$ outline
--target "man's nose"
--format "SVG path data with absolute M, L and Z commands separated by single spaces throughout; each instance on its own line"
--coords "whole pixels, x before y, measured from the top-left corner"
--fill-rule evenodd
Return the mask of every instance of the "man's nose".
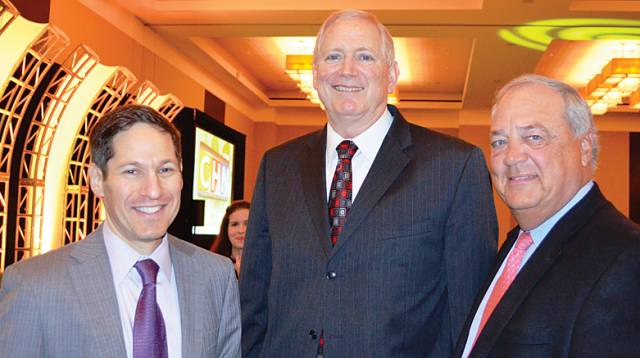
M 342 66 L 341 71 L 343 75 L 348 75 L 350 76 L 355 74 L 356 70 L 356 64 L 354 59 L 348 56 L 347 56 L 343 62 Z
M 525 160 L 527 156 L 526 153 L 526 148 L 524 144 L 511 142 L 505 147 L 505 155 L 504 160 L 505 164 L 509 165 L 513 165 L 521 162 Z
M 147 175 L 142 185 L 141 190 L 142 194 L 150 198 L 154 198 L 154 199 L 159 197 L 161 192 L 161 186 L 160 179 L 156 173 L 152 173 Z

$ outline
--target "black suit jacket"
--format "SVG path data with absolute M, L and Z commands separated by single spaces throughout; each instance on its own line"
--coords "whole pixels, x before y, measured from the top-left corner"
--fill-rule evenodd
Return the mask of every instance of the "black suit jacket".
M 627 219 L 604 198 L 596 184 L 553 228 L 520 272 L 495 309 L 478 339 L 469 357 L 630 357 L 640 355 L 640 227 Z M 494 275 L 517 238 L 519 228 L 515 228 L 509 235 L 499 254 L 498 261 L 474 305 L 458 343 L 455 356 L 462 354 L 473 316 Z
M 243 330 L 243 357 L 314 357 L 317 351 L 320 334 L 324 331 L 325 357 L 449 357 L 468 311 L 495 258 L 497 227 L 488 173 L 480 150 L 464 142 L 405 122 L 395 107 L 389 106 L 394 121 L 356 197 L 336 246 L 330 244 L 325 175 L 326 128 L 284 144 L 267 152 L 262 160 L 254 192 L 240 278 Z

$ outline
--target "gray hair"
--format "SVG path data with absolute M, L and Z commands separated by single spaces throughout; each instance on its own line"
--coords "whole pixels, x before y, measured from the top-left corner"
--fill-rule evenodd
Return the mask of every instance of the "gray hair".
M 564 104 L 564 118 L 568 123 L 576 137 L 582 136 L 588 132 L 592 133 L 591 139 L 592 143 L 592 166 L 596 168 L 598 155 L 600 150 L 596 126 L 589 107 L 585 100 L 581 97 L 577 90 L 563 82 L 543 76 L 534 74 L 526 74 L 513 79 L 498 91 L 491 113 L 492 117 L 495 113 L 496 107 L 503 97 L 510 92 L 518 88 L 529 85 L 542 85 L 554 91 L 562 97 Z
M 313 56 L 313 63 L 317 64 L 320 46 L 324 40 L 326 30 L 332 25 L 340 20 L 354 18 L 359 18 L 370 22 L 376 26 L 382 40 L 382 52 L 386 63 L 391 66 L 395 60 L 395 54 L 393 40 L 391 35 L 388 30 L 378 19 L 375 15 L 361 10 L 353 9 L 347 9 L 334 12 L 324 21 L 317 35 Z

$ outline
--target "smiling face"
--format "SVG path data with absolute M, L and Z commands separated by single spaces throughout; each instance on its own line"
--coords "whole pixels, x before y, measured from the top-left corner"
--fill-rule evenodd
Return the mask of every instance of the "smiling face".
M 564 117 L 565 106 L 561 96 L 548 87 L 538 84 L 528 84 L 515 88 L 504 96 L 496 106 L 491 124 L 491 166 L 493 179 L 497 192 L 508 206 L 522 228 L 528 230 L 535 228 L 563 207 L 592 176 L 591 157 L 591 141 L 588 133 L 577 138 Z
M 239 208 L 229 215 L 228 232 L 229 241 L 234 249 L 238 250 L 242 250 L 244 246 L 246 230 L 248 222 L 249 213 L 249 209 L 243 208 Z
M 149 254 L 159 245 L 169 226 L 177 214 L 180 204 L 180 195 L 182 187 L 181 164 L 176 156 L 173 143 L 169 134 L 145 123 L 138 123 L 117 134 L 112 140 L 113 156 L 107 161 L 107 170 L 104 174 L 94 163 L 89 168 L 91 187 L 95 195 L 103 200 L 107 216 L 106 220 L 111 230 L 140 253 Z
M 346 138 L 351 138 L 361 133 L 374 123 L 386 109 L 387 95 L 393 91 L 397 82 L 398 70 L 395 62 L 391 65 L 387 64 L 384 57 L 382 38 L 378 29 L 374 23 L 361 17 L 340 19 L 326 28 L 322 42 L 319 46 L 314 63 L 314 87 L 326 109 L 330 122 L 339 134 Z

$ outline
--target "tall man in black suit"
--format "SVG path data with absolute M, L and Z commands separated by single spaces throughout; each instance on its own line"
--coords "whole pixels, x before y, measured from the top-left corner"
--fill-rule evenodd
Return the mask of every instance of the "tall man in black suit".
M 326 20 L 318 35 L 314 57 L 314 83 L 328 114 L 328 125 L 321 130 L 299 138 L 268 151 L 262 161 L 254 193 L 240 277 L 244 357 L 399 357 L 449 357 L 468 311 L 495 258 L 497 227 L 488 172 L 480 150 L 464 142 L 408 123 L 394 106 L 387 106 L 387 96 L 395 87 L 399 75 L 391 36 L 373 15 L 360 11 L 348 10 L 335 13 Z M 348 148 L 341 155 L 336 152 L 336 146 Z
M 640 227 L 627 219 L 606 200 L 593 180 L 598 150 L 597 132 L 588 106 L 575 89 L 561 82 L 536 75 L 525 75 L 510 82 L 498 94 L 492 114 L 491 131 L 491 165 L 494 183 L 500 196 L 510 208 L 519 225 L 509 235 L 499 254 L 498 262 L 476 301 L 459 341 L 455 356 L 472 357 L 630 357 L 640 355 Z

